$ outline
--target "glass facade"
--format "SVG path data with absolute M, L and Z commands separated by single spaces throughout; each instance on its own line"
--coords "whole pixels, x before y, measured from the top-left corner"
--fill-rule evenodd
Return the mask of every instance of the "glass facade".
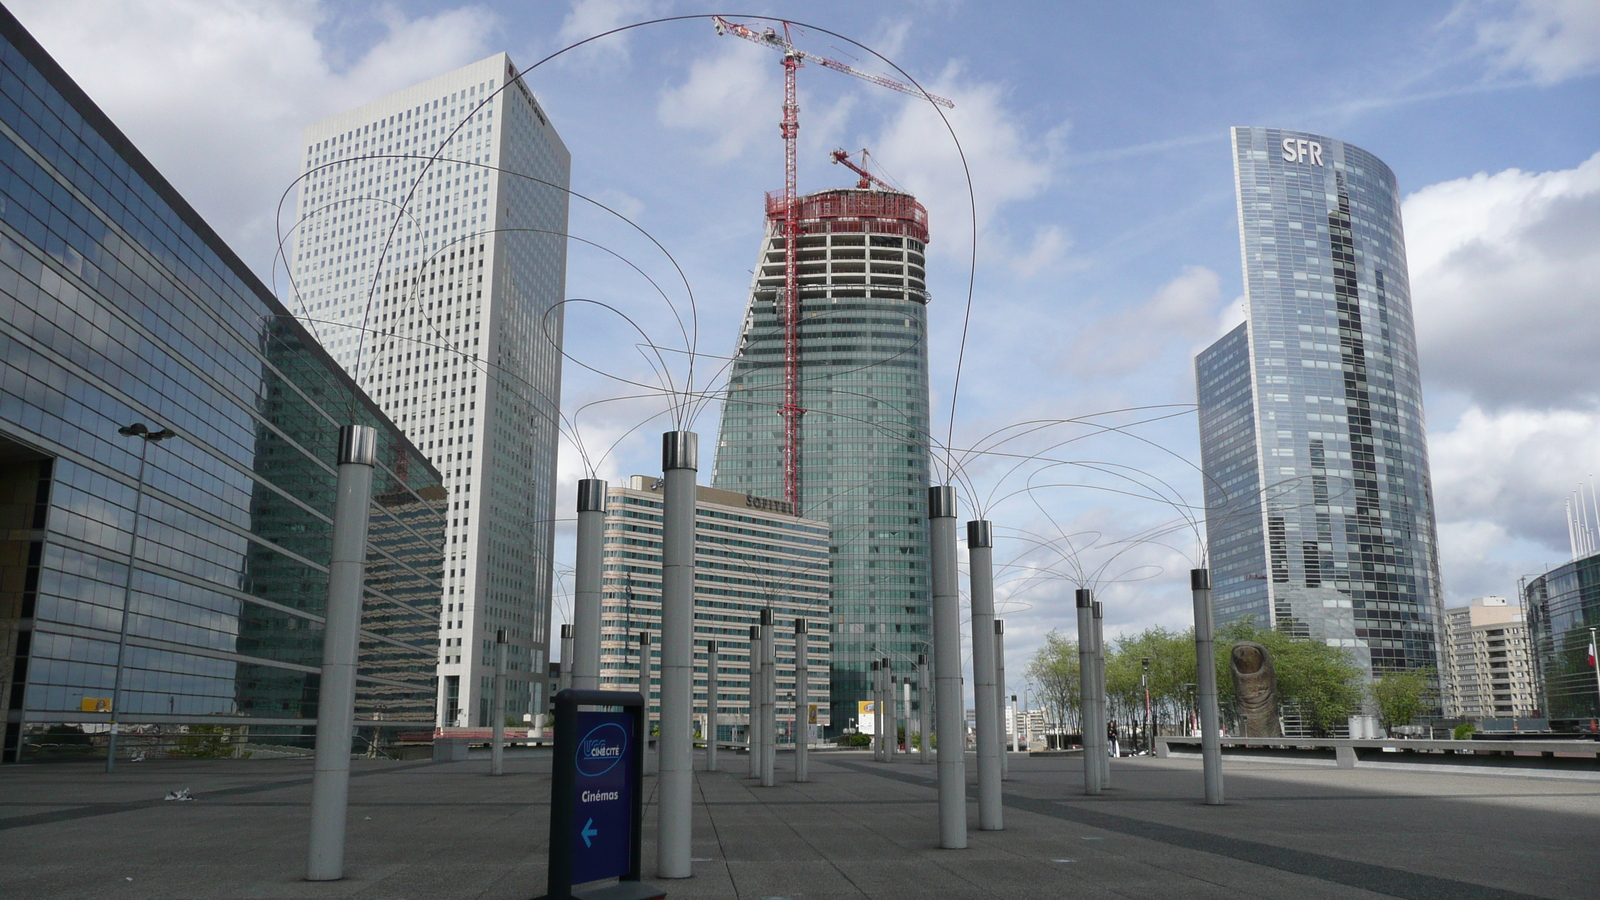
M 1348 648 L 1373 673 L 1438 666 L 1443 620 L 1433 504 L 1398 189 L 1387 165 L 1361 149 L 1320 135 L 1243 126 L 1232 131 L 1248 321 L 1202 352 L 1195 361 L 1209 544 L 1218 621 L 1245 618 Z
M 488 726 L 496 632 L 504 630 L 508 643 L 507 708 L 516 715 L 543 711 L 554 571 L 555 498 L 570 154 L 508 57 L 502 52 L 313 124 L 306 133 L 293 270 L 301 321 L 443 473 L 449 508 L 443 626 L 439 634 L 440 726 Z
M 808 704 L 818 707 L 812 724 L 828 726 L 829 529 L 824 522 L 794 517 L 788 503 L 702 487 L 697 489 L 693 715 L 701 734 L 708 706 L 708 640 L 718 643 L 718 682 L 719 740 L 744 740 L 749 719 L 750 627 L 759 624 L 762 610 L 771 610 L 775 625 L 779 719 L 785 736 L 794 711 L 794 621 L 807 621 Z M 659 720 L 660 683 L 661 491 L 659 479 L 635 475 L 628 486 L 608 491 L 602 617 L 601 690 L 642 690 L 647 699 L 649 716 Z M 651 686 L 640 689 L 641 633 L 650 635 Z
M 170 733 L 207 725 L 252 740 L 287 741 L 314 733 L 340 424 L 366 424 L 379 429 L 357 702 L 362 731 L 431 728 L 445 520 L 440 475 L 9 14 L 0 10 L 0 413 L 0 605 L 8 762 L 59 745 L 95 747 L 109 727 L 105 705 L 121 685 L 120 719 L 125 733 Z M 118 433 L 132 422 L 177 433 L 160 443 Z
M 928 653 L 931 628 L 926 499 L 929 481 L 925 253 L 928 238 L 926 210 L 909 195 L 887 191 L 832 190 L 800 198 L 799 281 L 802 320 L 799 330 L 802 419 L 799 514 L 829 523 L 831 530 L 831 722 L 834 730 L 855 725 L 858 701 L 868 699 L 870 662 L 888 655 L 901 673 L 913 671 L 917 655 Z M 721 489 L 771 498 L 783 498 L 783 425 L 779 412 L 783 392 L 784 332 L 777 302 L 785 279 L 782 199 L 769 196 L 767 229 L 727 389 L 715 457 L 713 485 Z
M 1590 555 L 1566 564 L 1524 583 L 1523 592 L 1536 681 L 1542 687 L 1545 715 L 1558 730 L 1600 730 L 1600 684 L 1595 669 L 1588 664 L 1588 649 L 1596 629 L 1600 629 L 1600 555 Z

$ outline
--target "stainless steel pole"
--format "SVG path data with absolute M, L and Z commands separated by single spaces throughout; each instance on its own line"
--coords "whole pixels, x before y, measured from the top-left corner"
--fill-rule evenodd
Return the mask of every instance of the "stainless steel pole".
M 707 645 L 707 662 L 708 678 L 706 728 L 706 768 L 708 772 L 717 771 L 717 737 L 719 729 L 719 719 L 718 648 L 716 640 L 708 640 Z
M 600 684 L 604 536 L 607 483 L 602 479 L 586 478 L 578 482 L 573 624 L 572 688 L 583 690 L 599 690 Z
M 658 826 L 658 876 L 664 878 L 691 878 L 693 768 L 691 719 L 692 715 L 693 621 L 698 451 L 698 436 L 686 430 L 663 434 L 663 468 L 664 472 L 661 625 L 661 704 Z
M 761 764 L 763 757 L 760 744 L 761 698 L 762 685 L 760 653 L 761 641 L 761 629 L 759 625 L 750 626 L 750 637 L 748 662 L 749 674 L 748 699 L 748 721 L 746 734 L 749 759 L 749 777 L 759 779 L 761 775 Z
M 313 881 L 339 880 L 343 874 L 349 771 L 354 723 L 355 680 L 358 657 L 366 548 L 377 432 L 370 426 L 341 426 L 338 442 L 338 471 L 333 524 L 316 735 L 307 879 Z
M 881 660 L 873 659 L 870 664 L 870 678 L 868 695 L 871 700 L 874 713 L 871 745 L 874 761 L 881 761 L 881 722 L 883 717 L 880 674 Z
M 934 638 L 934 663 L 937 682 L 938 749 L 937 766 L 940 825 L 940 847 L 948 849 L 967 848 L 966 791 L 964 757 L 965 746 L 960 638 L 959 579 L 956 558 L 956 497 L 952 485 L 929 487 L 928 504 Z
M 995 620 L 994 616 L 992 526 L 988 520 L 973 520 L 967 524 L 967 540 L 969 551 L 970 619 L 976 727 L 976 746 L 979 828 L 985 831 L 1004 830 L 1001 794 L 1001 743 L 999 693 L 996 684 L 998 666 L 995 655 Z
M 494 681 L 493 721 L 492 730 L 490 775 L 495 776 L 503 776 L 504 736 L 506 713 L 506 675 L 508 647 L 504 628 L 496 631 L 496 657 Z
M 901 699 L 901 711 L 904 723 L 903 729 L 906 736 L 904 745 L 905 749 L 905 755 L 909 758 L 911 752 L 910 737 L 915 724 L 912 717 L 911 690 L 912 676 L 908 674 L 902 678 Z
M 1214 621 L 1211 589 L 1208 568 L 1191 569 L 1191 586 L 1193 598 L 1197 663 L 1197 688 L 1202 740 L 1202 750 L 1206 805 L 1222 805 L 1224 801 L 1224 786 L 1221 760 L 1218 688 L 1214 652 Z
M 1004 699 L 1007 693 L 1004 641 L 1004 621 L 997 618 L 994 623 L 994 638 L 997 674 L 996 679 L 996 689 L 999 699 L 998 709 L 1002 710 L 1001 715 L 1004 722 Z M 1017 726 L 1014 702 L 1013 713 L 1002 730 L 1002 751 L 1000 758 L 1002 780 L 1009 780 L 1009 757 L 1011 752 L 1016 750 L 1015 737 Z
M 1097 708 L 1098 730 L 1102 737 L 1102 752 L 1098 757 L 1102 766 L 1101 787 L 1105 789 L 1111 787 L 1111 768 L 1110 743 L 1108 730 L 1109 720 L 1108 698 L 1105 677 L 1105 661 L 1103 627 L 1103 605 L 1097 600 L 1093 607 L 1095 672 L 1095 699 Z
M 884 708 L 888 716 L 885 726 L 885 762 L 894 763 L 898 745 L 898 716 L 896 690 L 896 677 L 893 673 L 891 662 L 886 658 L 884 674 L 885 689 L 884 696 Z
M 775 652 L 776 638 L 772 610 L 768 608 L 761 611 L 762 633 L 761 647 L 762 665 L 762 745 L 761 784 L 765 787 L 775 786 L 775 752 L 777 740 L 776 715 L 776 703 Z
M 795 620 L 795 729 L 795 781 L 801 783 L 809 781 L 808 764 L 809 714 L 809 658 L 808 623 L 805 618 L 797 616 Z
M 933 703 L 933 693 L 930 689 L 929 672 L 926 654 L 919 654 L 917 663 L 918 667 L 917 684 L 920 725 L 919 756 L 919 764 L 929 764 L 932 758 L 932 746 L 933 729 L 932 725 Z
M 572 624 L 562 624 L 560 634 L 561 660 L 560 677 L 558 681 L 558 692 L 573 687 L 574 638 Z
M 1077 589 L 1076 598 L 1080 675 L 1080 699 L 1081 741 L 1083 752 L 1084 793 L 1097 796 L 1101 791 L 1101 769 L 1096 759 L 1097 754 L 1104 755 L 1099 745 L 1104 736 L 1103 731 L 1096 735 L 1094 693 L 1094 655 L 1093 592 L 1088 589 Z

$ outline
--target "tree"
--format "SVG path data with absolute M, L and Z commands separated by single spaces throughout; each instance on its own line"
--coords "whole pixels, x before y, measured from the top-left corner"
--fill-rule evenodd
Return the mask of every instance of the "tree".
M 1412 720 L 1426 712 L 1431 705 L 1436 673 L 1431 669 L 1418 669 L 1386 674 L 1378 678 L 1371 686 L 1371 695 L 1379 711 L 1381 723 L 1386 729 L 1409 724 Z
M 1360 707 L 1364 692 L 1364 673 L 1345 649 L 1328 646 L 1325 642 L 1294 637 L 1283 632 L 1264 629 L 1246 618 L 1227 624 L 1217 631 L 1216 656 L 1219 686 L 1231 685 L 1231 647 L 1239 641 L 1253 641 L 1266 646 L 1272 656 L 1277 678 L 1280 703 L 1293 706 L 1314 731 L 1325 735 L 1346 722 Z M 1220 691 L 1223 708 L 1231 714 L 1234 703 L 1232 691 L 1225 688 Z
M 1051 719 L 1060 727 L 1078 728 L 1081 702 L 1079 672 L 1078 644 L 1053 629 L 1045 637 L 1045 643 L 1034 655 L 1025 672 L 1026 676 L 1037 684 L 1040 698 L 1049 711 Z
M 1160 723 L 1180 720 L 1191 703 L 1185 685 L 1195 683 L 1196 659 L 1192 630 L 1176 631 L 1154 626 L 1132 636 L 1121 635 L 1109 642 L 1106 664 L 1107 695 L 1112 719 L 1126 724 L 1142 726 L 1145 720 L 1145 687 L 1149 690 L 1150 718 L 1158 734 Z M 1146 658 L 1151 662 L 1146 682 L 1144 665 Z

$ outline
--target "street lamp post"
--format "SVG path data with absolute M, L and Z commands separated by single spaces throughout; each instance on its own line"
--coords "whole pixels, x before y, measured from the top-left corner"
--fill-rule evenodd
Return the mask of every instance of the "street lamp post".
M 1149 678 L 1151 663 L 1151 657 L 1143 657 L 1141 681 L 1144 698 L 1144 711 L 1145 715 L 1144 732 L 1144 748 L 1147 752 L 1153 749 L 1153 739 L 1150 692 L 1149 687 Z
M 144 423 L 134 423 L 118 429 L 119 435 L 141 438 L 139 463 L 136 481 L 136 491 L 120 622 L 107 748 L 106 773 L 113 773 L 120 722 L 122 680 L 128 634 L 128 621 L 131 608 L 131 590 L 136 558 L 135 554 L 141 520 L 140 509 L 142 502 L 147 451 L 150 444 L 177 436 L 169 427 L 152 432 Z

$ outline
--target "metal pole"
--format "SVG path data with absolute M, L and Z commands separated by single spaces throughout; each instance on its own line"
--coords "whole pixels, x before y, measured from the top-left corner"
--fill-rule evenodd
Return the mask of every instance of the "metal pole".
M 874 714 L 871 744 L 874 761 L 881 761 L 881 721 L 883 717 L 881 706 L 882 702 L 879 670 L 882 662 L 875 659 L 870 662 L 870 678 L 868 694 L 873 706 Z
M 887 714 L 887 720 L 885 724 L 885 762 L 894 763 L 898 745 L 898 715 L 896 691 L 896 677 L 892 671 L 892 663 L 886 659 L 885 678 L 884 708 Z
M 750 629 L 750 637 L 748 663 L 749 673 L 748 702 L 747 746 L 749 758 L 749 778 L 760 778 L 763 755 L 760 746 L 760 712 L 762 683 L 760 658 L 761 630 L 760 625 L 752 625 Z
M 998 665 L 995 655 L 995 620 L 994 616 L 992 526 L 988 520 L 974 520 L 967 523 L 967 540 L 969 551 L 970 617 L 976 727 L 976 746 L 979 828 L 985 831 L 1004 830 L 1001 793 L 1001 761 L 1002 741 L 998 703 L 1000 696 L 996 683 Z
M 643 699 L 641 715 L 645 730 L 645 744 L 649 742 L 651 691 L 654 682 L 660 680 L 653 677 L 652 636 L 648 631 L 642 631 L 637 634 L 637 650 L 639 658 L 639 692 Z M 653 764 L 646 748 L 645 769 L 641 774 L 659 774 L 661 755 L 660 724 L 664 720 L 658 707 L 657 742 L 657 749 Z
M 808 621 L 802 617 L 796 617 L 795 622 L 795 753 L 795 781 L 801 783 L 809 781 L 808 764 L 809 718 L 809 672 Z
M 1217 680 L 1214 655 L 1212 595 L 1208 570 L 1204 568 L 1191 569 L 1191 586 L 1193 599 L 1197 664 L 1197 701 L 1202 737 L 1202 749 L 1206 805 L 1222 805 L 1224 801 Z
M 919 763 L 925 765 L 932 761 L 931 748 L 933 731 L 932 724 L 932 693 L 929 689 L 929 674 L 926 654 L 919 654 L 917 661 L 917 678 L 919 714 L 920 722 Z
M 1101 791 L 1101 771 L 1096 759 L 1097 754 L 1103 755 L 1100 745 L 1104 732 L 1097 735 L 1094 706 L 1094 658 L 1093 591 L 1088 589 L 1077 589 L 1076 600 L 1080 674 L 1080 700 L 1081 740 L 1083 751 L 1084 793 L 1097 796 Z
M 1099 601 L 1095 601 L 1093 608 L 1095 683 L 1095 699 L 1098 722 L 1098 728 L 1102 741 L 1102 751 L 1098 758 L 1102 767 L 1101 782 L 1102 790 L 1111 787 L 1111 765 L 1108 729 L 1109 721 L 1108 699 L 1105 678 L 1105 663 L 1103 629 L 1103 606 Z
M 338 441 L 338 476 L 333 522 L 316 736 L 307 879 L 313 881 L 339 880 L 343 873 L 349 770 L 354 719 L 355 686 L 372 481 L 376 450 L 376 430 L 369 426 L 341 426 Z
M 577 516 L 573 621 L 572 626 L 573 646 L 571 687 L 581 690 L 598 690 L 600 671 L 605 512 L 607 483 L 602 479 L 587 478 L 579 480 L 577 495 Z M 646 721 L 648 721 L 648 696 L 646 696 Z
M 1595 666 L 1597 697 L 1597 720 L 1600 720 L 1600 656 L 1597 656 Z M 1591 626 L 1591 646 L 1600 651 L 1600 645 L 1595 644 L 1597 628 Z
M 706 727 L 706 768 L 708 772 L 717 771 L 717 739 L 719 727 L 718 716 L 719 687 L 718 680 L 718 649 L 716 640 L 708 640 L 707 645 L 708 679 Z
M 1003 708 L 1007 685 L 1005 670 L 1004 629 L 1004 621 L 997 618 L 994 623 L 994 638 L 996 662 L 996 690 L 1000 700 L 997 709 Z M 1009 750 L 1014 751 L 1016 726 L 1015 705 L 1013 702 L 1013 714 L 1007 727 L 1002 730 L 1002 751 L 1000 755 L 1001 775 L 1002 780 L 1009 779 Z
M 663 657 L 661 665 L 661 711 L 659 749 L 658 876 L 664 878 L 691 878 L 693 768 L 691 730 L 692 711 L 693 621 L 698 451 L 698 436 L 686 430 L 663 434 L 663 467 L 664 477 L 662 563 L 661 638 Z
M 504 629 L 498 629 L 496 633 L 496 665 L 494 679 L 494 693 L 490 775 L 495 776 L 503 775 L 504 741 L 504 733 L 506 713 L 506 699 L 505 694 L 506 684 L 507 650 L 506 633 Z
M 558 681 L 558 691 L 572 688 L 573 676 L 574 638 L 571 623 L 561 625 L 561 660 L 560 677 Z
M 967 848 L 966 791 L 964 757 L 965 746 L 960 639 L 959 579 L 956 561 L 956 501 L 954 487 L 947 485 L 929 487 L 928 504 L 934 638 L 934 661 L 937 683 L 937 706 L 939 746 L 937 750 L 937 765 L 941 847 L 949 849 Z
M 128 634 L 128 622 L 131 610 L 131 593 L 135 562 L 136 543 L 138 538 L 147 452 L 150 441 L 144 438 L 144 432 L 134 432 L 131 425 L 121 431 L 130 434 L 137 434 L 140 438 L 140 456 L 136 482 L 136 491 L 121 614 L 108 739 L 105 772 L 110 775 L 114 771 L 120 723 L 122 679 Z
M 910 735 L 913 729 L 914 723 L 912 719 L 911 690 L 912 678 L 909 674 L 902 679 L 901 710 L 904 722 L 904 731 L 906 735 L 905 750 L 905 755 L 910 756 Z
M 777 740 L 776 716 L 775 639 L 775 630 L 771 608 L 761 610 L 762 634 L 761 645 L 762 667 L 762 745 L 761 784 L 765 787 L 775 786 L 775 752 Z

